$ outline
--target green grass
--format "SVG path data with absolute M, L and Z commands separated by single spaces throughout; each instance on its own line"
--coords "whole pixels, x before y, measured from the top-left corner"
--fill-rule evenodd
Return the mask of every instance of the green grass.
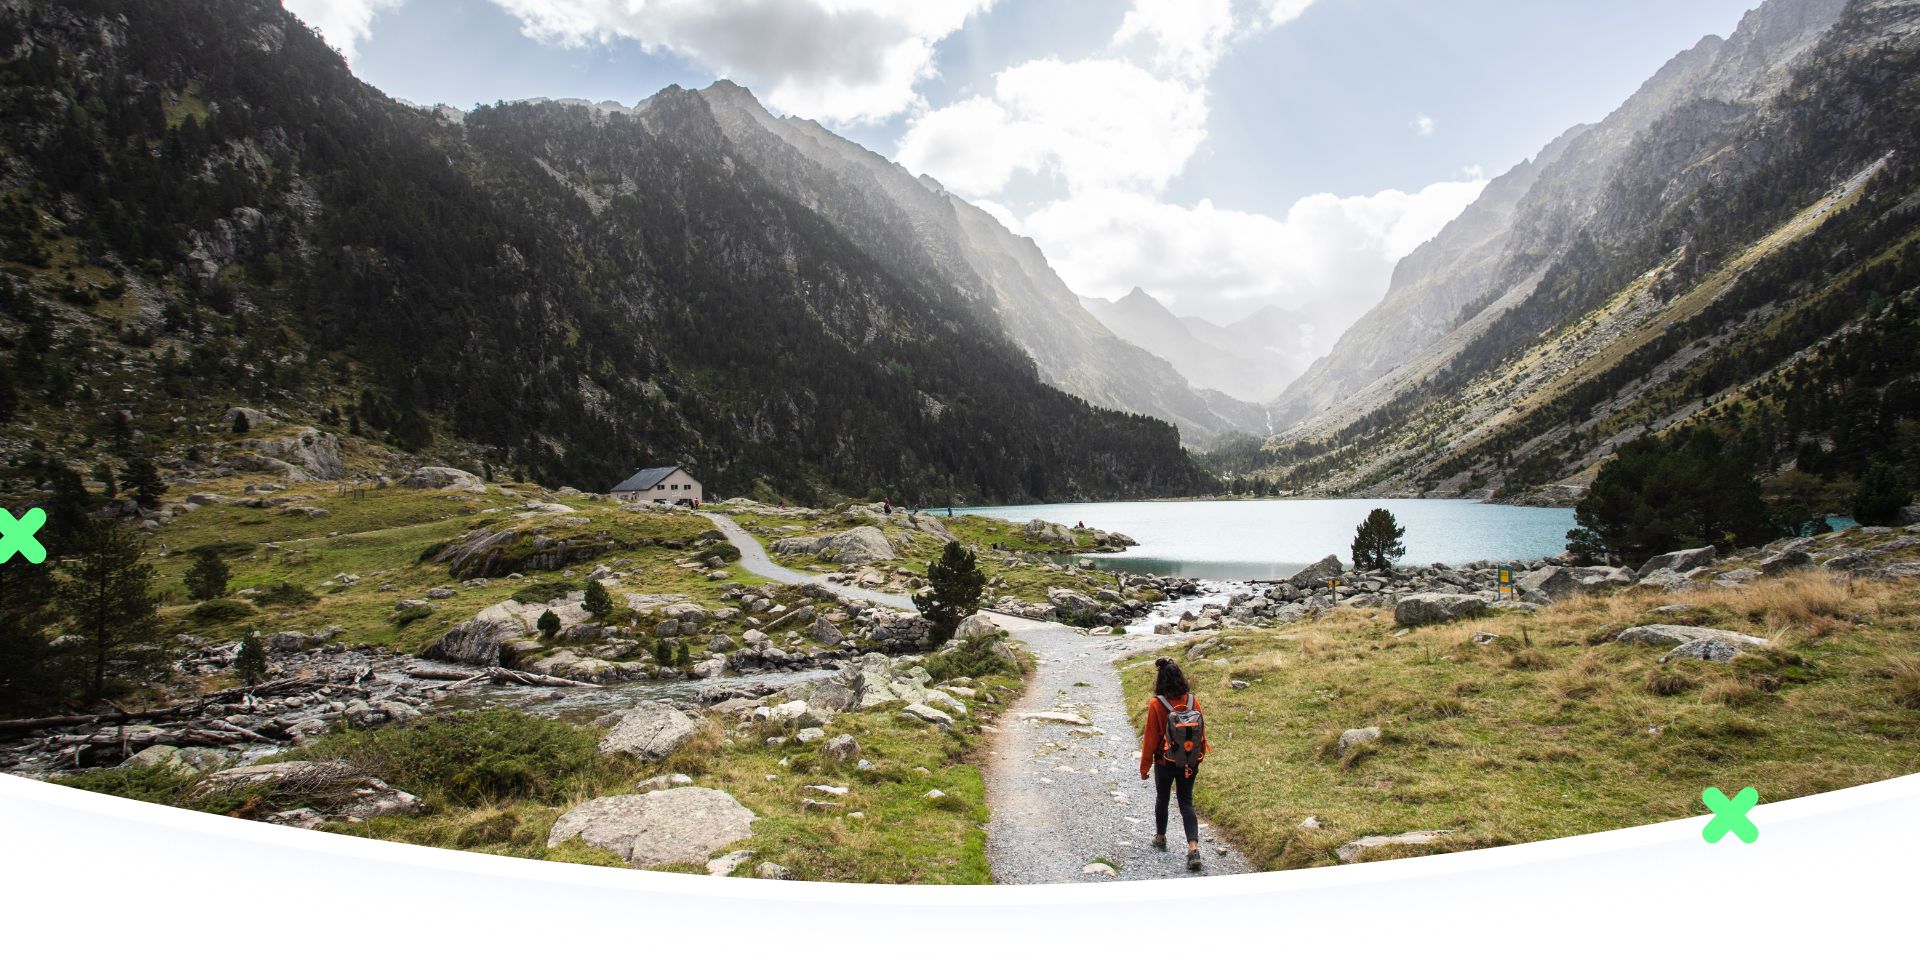
M 270 497 L 307 496 L 296 504 L 328 509 L 326 518 L 282 514 L 278 509 L 213 504 L 183 516 L 157 531 L 154 587 L 170 599 L 162 615 L 187 632 L 210 637 L 236 637 L 248 627 L 273 630 L 341 625 L 347 640 L 416 651 L 487 606 L 526 592 L 532 581 L 559 594 L 582 587 L 585 573 L 602 562 L 631 574 L 627 581 L 608 585 L 612 593 L 682 593 L 706 605 L 718 605 L 720 583 L 679 565 L 693 554 L 667 546 L 668 541 L 690 545 L 711 523 L 691 514 L 634 513 L 605 502 L 571 500 L 586 524 L 569 523 L 564 516 L 514 520 L 519 505 L 544 495 L 535 488 L 494 489 L 485 496 L 393 487 L 352 492 L 334 484 L 299 484 Z M 446 565 L 431 563 L 434 551 L 480 527 L 507 527 L 569 541 L 598 540 L 605 550 L 595 558 L 569 565 L 579 577 L 529 571 L 524 582 L 495 577 L 484 587 L 464 588 Z M 185 600 L 182 578 L 193 559 L 187 548 L 220 545 L 232 572 L 229 595 L 253 588 L 255 609 L 217 608 L 196 618 Z M 430 602 L 430 611 L 394 611 L 396 600 L 421 597 L 435 587 L 452 588 L 455 596 Z M 238 497 L 246 479 L 233 478 L 193 489 Z M 729 563 L 729 580 L 754 585 L 763 580 Z M 342 573 L 361 578 L 349 587 L 334 579 Z
M 1912 584 L 1859 583 L 1852 589 L 1809 575 L 1731 590 L 1699 590 L 1676 598 L 1644 591 L 1564 602 L 1532 615 L 1511 614 L 1400 633 L 1384 610 L 1336 611 L 1311 623 L 1275 630 L 1230 632 L 1223 660 L 1182 661 L 1206 708 L 1213 750 L 1196 793 L 1201 808 L 1264 869 L 1333 864 L 1336 846 L 1365 835 L 1448 828 L 1459 833 L 1422 851 L 1444 851 L 1573 835 L 1706 814 L 1698 798 L 1703 787 L 1756 787 L 1769 802 L 1920 772 L 1920 701 L 1909 700 L 1920 679 L 1920 603 Z M 1611 642 L 1611 633 L 1629 625 L 1680 621 L 1766 636 L 1775 642 L 1728 665 L 1686 660 L 1660 665 L 1664 649 Z M 1382 740 L 1337 757 L 1333 748 L 1341 730 L 1371 725 L 1383 728 Z M 1123 673 L 1130 703 L 1144 705 L 1152 668 L 1146 662 Z M 1680 617 L 1650 613 L 1677 598 L 1700 608 Z M 1309 814 L 1319 819 L 1319 831 L 1296 828 Z M 1472 642 L 1477 631 L 1498 635 L 1486 644 Z M 1229 678 L 1252 682 L 1246 690 L 1230 690 Z

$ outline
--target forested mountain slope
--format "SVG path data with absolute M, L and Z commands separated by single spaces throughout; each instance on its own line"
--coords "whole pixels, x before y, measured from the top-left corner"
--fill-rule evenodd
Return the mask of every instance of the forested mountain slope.
M 166 465 L 193 468 L 197 438 L 229 404 L 272 405 L 329 433 L 359 434 L 433 458 L 600 490 L 642 465 L 685 463 L 722 495 L 759 490 L 804 500 L 833 493 L 887 492 L 899 499 L 1051 499 L 1192 492 L 1206 484 L 1167 423 L 1095 408 L 1050 386 L 978 299 L 928 275 L 912 251 L 889 260 L 743 163 L 704 97 L 672 87 L 629 114 L 552 103 L 491 106 L 456 119 L 398 104 L 352 77 L 337 53 L 268 0 L 13 2 L 0 6 L 0 240 L 6 280 L 0 301 L 7 469 L 28 484 L 51 462 L 90 460 L 96 443 L 156 451 Z
M 1310 491 L 1486 496 L 1565 503 L 1582 491 L 1596 465 L 1627 440 L 1680 425 L 1708 425 L 1738 440 L 1755 473 L 1785 477 L 1810 494 L 1835 495 L 1876 460 L 1919 466 L 1915 293 L 1920 273 L 1920 3 L 1854 2 L 1811 45 L 1795 44 L 1792 70 L 1748 71 L 1744 102 L 1717 100 L 1733 87 L 1712 65 L 1692 72 L 1701 99 L 1682 100 L 1626 142 L 1581 217 L 1542 202 L 1517 206 L 1509 238 L 1569 239 L 1516 287 L 1463 309 L 1461 324 L 1371 386 L 1346 398 L 1344 407 L 1265 443 L 1221 455 L 1219 467 Z M 1758 46 L 1737 36 L 1715 50 L 1747 71 Z M 1819 6 L 1775 0 L 1748 18 L 1743 31 L 1786 13 Z

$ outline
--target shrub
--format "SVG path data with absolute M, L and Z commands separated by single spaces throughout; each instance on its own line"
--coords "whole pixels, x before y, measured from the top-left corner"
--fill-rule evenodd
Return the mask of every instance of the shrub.
M 550 610 L 544 610 L 536 622 L 536 626 L 542 637 L 551 638 L 561 630 L 562 624 L 561 619 Z
M 724 562 L 731 562 L 738 561 L 741 557 L 741 550 L 729 542 L 717 544 L 703 550 L 703 556 L 717 558 Z
M 674 665 L 678 667 L 685 667 L 690 666 L 691 662 L 689 647 L 684 640 L 679 643 L 674 656 Z
M 335 731 L 296 752 L 297 757 L 315 760 L 341 758 L 413 794 L 437 796 L 446 802 L 467 808 L 506 798 L 524 798 L 559 806 L 612 774 L 599 752 L 595 733 L 558 721 L 505 709 L 466 711 L 409 725 L 362 731 Z
M 927 661 L 925 666 L 932 680 L 943 681 L 961 677 L 978 678 L 998 674 L 1011 674 L 1018 671 L 993 649 L 997 639 L 992 635 L 964 639 L 952 648 L 937 654 Z
M 277 606 L 305 606 L 317 600 L 317 596 L 296 584 L 283 581 L 260 586 L 254 596 L 255 602 Z
M 1907 505 L 1912 495 L 1912 488 L 1906 475 L 1897 465 L 1875 460 L 1861 477 L 1856 491 L 1852 508 L 1855 519 L 1863 525 L 1889 525 L 1898 523 L 1901 509 Z
M 217 599 L 203 602 L 195 607 L 190 613 L 190 619 L 196 623 L 213 624 L 244 618 L 256 613 L 254 607 L 245 601 L 229 599 Z
M 575 588 L 574 584 L 564 581 L 541 581 L 519 589 L 510 598 L 516 602 L 526 604 L 543 604 L 549 601 L 567 597 Z
M 673 666 L 673 647 L 666 639 L 656 640 L 653 650 L 653 655 L 657 664 L 663 667 Z
M 399 610 L 390 616 L 389 620 L 397 628 L 403 628 L 417 621 L 433 615 L 434 611 L 430 606 L 416 604 Z

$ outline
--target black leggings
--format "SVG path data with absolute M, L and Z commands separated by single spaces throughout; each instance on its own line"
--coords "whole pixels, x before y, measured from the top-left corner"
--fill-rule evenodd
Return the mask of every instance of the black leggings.
M 1157 834 L 1165 836 L 1169 817 L 1169 792 L 1177 787 L 1177 799 L 1187 843 L 1199 842 L 1197 814 L 1193 804 L 1192 793 L 1198 769 L 1196 764 L 1193 775 L 1184 775 L 1182 767 L 1163 761 L 1155 761 L 1153 768 L 1156 795 L 1155 804 L 1155 817 Z

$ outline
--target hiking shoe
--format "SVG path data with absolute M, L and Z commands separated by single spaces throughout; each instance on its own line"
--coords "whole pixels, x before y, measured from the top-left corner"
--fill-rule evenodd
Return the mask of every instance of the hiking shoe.
M 1161 851 L 1167 851 L 1167 841 L 1165 835 L 1156 835 L 1153 839 L 1151 844 L 1154 849 Z
M 1194 873 L 1202 870 L 1202 858 L 1199 850 L 1189 851 L 1187 858 L 1187 870 Z

